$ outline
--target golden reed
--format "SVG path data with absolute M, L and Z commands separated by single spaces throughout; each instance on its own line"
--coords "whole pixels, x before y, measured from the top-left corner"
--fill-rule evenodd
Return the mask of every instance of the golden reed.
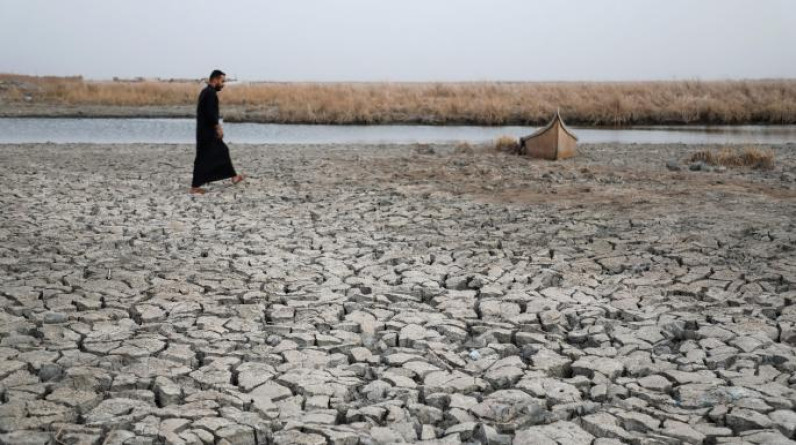
M 589 126 L 615 126 L 665 124 L 796 124 L 796 79 L 779 80 L 620 82 L 548 82 L 398 83 L 298 83 L 246 82 L 230 83 L 222 96 L 226 120 L 231 121 L 326 124 L 373 124 L 396 123 L 494 125 L 539 125 L 547 122 L 557 108 L 569 124 Z M 19 104 L 32 103 L 56 106 L 193 106 L 203 81 L 89 81 L 79 77 L 40 77 L 0 74 L 0 101 Z
M 689 158 L 689 162 L 703 162 L 710 165 L 717 165 L 729 167 L 749 167 L 757 169 L 770 169 L 774 167 L 775 156 L 773 150 L 749 146 L 751 147 L 737 148 L 725 147 L 716 152 L 712 150 L 703 150 L 693 153 Z

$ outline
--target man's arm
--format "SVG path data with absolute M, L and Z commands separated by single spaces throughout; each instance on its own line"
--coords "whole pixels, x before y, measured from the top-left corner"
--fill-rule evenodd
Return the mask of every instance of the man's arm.
M 211 105 L 213 124 L 218 138 L 223 140 L 224 134 L 223 129 L 220 123 L 219 103 L 218 99 L 217 94 L 213 93 Z

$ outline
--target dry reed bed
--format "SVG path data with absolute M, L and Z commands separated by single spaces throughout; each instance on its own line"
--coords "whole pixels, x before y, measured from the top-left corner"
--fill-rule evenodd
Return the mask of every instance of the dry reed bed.
M 725 147 L 717 151 L 709 150 L 701 150 L 691 155 L 688 162 L 703 162 L 710 165 L 717 165 L 729 167 L 748 167 L 767 170 L 773 168 L 775 158 L 773 150 L 754 147 L 737 148 Z
M 237 83 L 229 85 L 222 98 L 227 120 L 290 123 L 349 124 L 415 123 L 438 124 L 518 125 L 539 125 L 546 122 L 559 107 L 569 124 L 596 126 L 613 126 L 655 124 L 796 124 L 796 80 L 783 80 L 697 81 L 599 83 L 593 82 L 565 83 Z M 80 77 L 40 77 L 0 75 L 0 101 L 15 104 L 48 104 L 54 106 L 111 106 L 128 107 L 193 105 L 202 82 L 180 81 L 102 82 L 85 80 Z

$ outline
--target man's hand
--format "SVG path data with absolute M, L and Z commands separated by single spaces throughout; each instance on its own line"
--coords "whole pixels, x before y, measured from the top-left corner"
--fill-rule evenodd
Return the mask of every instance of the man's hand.
M 224 134 L 223 129 L 220 124 L 217 126 L 216 127 L 216 132 L 218 139 L 222 139 L 223 141 Z

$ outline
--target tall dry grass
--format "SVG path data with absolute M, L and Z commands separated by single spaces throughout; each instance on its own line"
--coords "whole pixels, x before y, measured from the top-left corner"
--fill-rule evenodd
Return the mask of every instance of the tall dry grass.
M 520 148 L 520 142 L 517 138 L 510 136 L 504 135 L 497 138 L 494 143 L 494 149 L 499 152 L 508 153 L 517 153 Z
M 243 83 L 229 84 L 222 97 L 227 120 L 245 120 L 287 123 L 362 124 L 400 123 L 503 125 L 541 125 L 559 108 L 569 124 L 592 126 L 617 126 L 655 124 L 796 124 L 796 80 L 695 81 L 651 82 L 512 83 L 508 82 L 452 83 Z M 98 82 L 75 77 L 64 78 L 0 75 L 0 100 L 11 103 L 27 102 L 70 106 L 93 105 L 138 107 L 148 106 L 193 105 L 203 83 L 186 81 Z
M 774 160 L 775 158 L 773 150 L 749 146 L 751 147 L 737 148 L 725 147 L 717 151 L 709 150 L 701 150 L 694 153 L 689 157 L 689 162 L 703 162 L 710 165 L 717 165 L 729 167 L 749 167 L 757 169 L 770 169 L 774 167 Z
M 10 102 L 27 102 L 32 101 L 45 104 L 75 106 L 86 105 L 127 106 L 161 106 L 190 104 L 195 101 L 200 83 L 148 81 L 134 82 L 105 82 L 87 81 L 80 77 L 37 77 L 0 74 L 0 94 Z

